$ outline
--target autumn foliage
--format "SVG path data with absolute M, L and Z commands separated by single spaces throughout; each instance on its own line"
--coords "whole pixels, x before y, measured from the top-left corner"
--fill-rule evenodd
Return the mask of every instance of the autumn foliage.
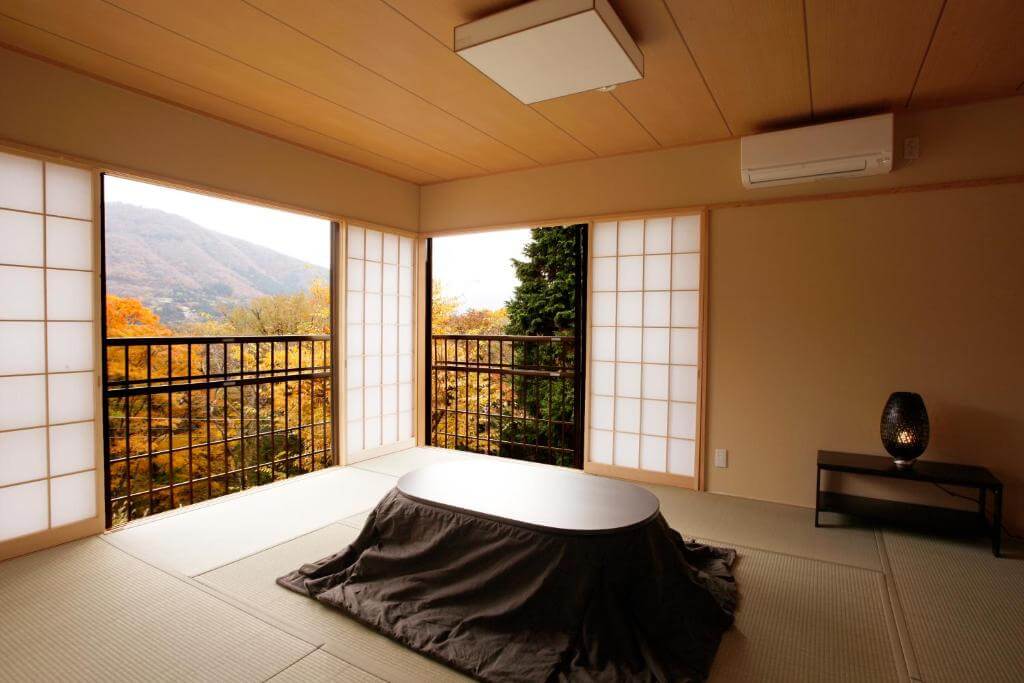
M 152 311 L 136 299 L 116 296 L 108 294 L 106 300 L 107 337 L 134 337 L 171 336 L 173 331 L 161 324 L 159 317 Z
M 571 373 L 575 368 L 575 302 L 577 282 L 576 261 L 579 227 L 534 229 L 524 251 L 525 260 L 512 259 L 519 283 L 505 307 L 494 311 L 471 309 L 459 312 L 459 299 L 445 295 L 439 282 L 433 282 L 432 315 L 434 365 L 460 364 L 484 370 L 444 370 L 434 372 L 431 424 L 432 442 L 438 446 L 572 466 L 573 462 L 575 388 Z M 518 335 L 520 339 L 437 339 L 439 335 Z M 538 375 L 508 374 L 490 369 L 513 368 L 542 373 Z M 520 337 L 538 337 L 527 341 Z
M 309 291 L 290 295 L 265 296 L 223 311 L 220 317 L 191 322 L 174 331 L 161 323 L 159 316 L 136 299 L 107 295 L 106 308 L 108 337 L 167 338 L 156 344 L 125 346 L 113 344 L 106 347 L 108 381 L 112 387 L 172 384 L 173 391 L 109 398 L 108 405 L 110 476 L 113 524 L 326 466 L 332 462 L 329 377 L 190 390 L 187 382 L 252 371 L 318 366 L 322 369 L 330 367 L 330 345 L 327 341 L 204 343 L 176 341 L 181 335 L 223 337 L 330 334 L 330 291 L 325 282 L 315 282 Z
M 508 324 L 508 316 L 505 307 L 494 310 L 470 308 L 459 313 L 460 301 L 455 297 L 445 295 L 443 284 L 435 280 L 432 286 L 432 330 L 434 335 L 455 334 L 483 334 L 490 335 L 503 334 Z

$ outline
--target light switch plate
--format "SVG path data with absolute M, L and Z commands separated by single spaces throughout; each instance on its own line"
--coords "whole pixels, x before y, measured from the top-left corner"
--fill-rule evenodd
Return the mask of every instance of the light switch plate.
M 715 459 L 714 463 L 717 468 L 728 468 L 728 454 L 726 449 L 715 449 Z

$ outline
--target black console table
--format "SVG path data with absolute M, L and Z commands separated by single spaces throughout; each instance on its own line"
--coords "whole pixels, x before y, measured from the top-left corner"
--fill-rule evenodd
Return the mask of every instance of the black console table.
M 884 522 L 959 533 L 981 533 L 990 535 L 993 554 L 999 558 L 1001 550 L 1001 530 L 1003 483 L 985 468 L 941 462 L 919 460 L 910 469 L 898 469 L 891 458 L 868 455 L 826 451 L 818 451 L 817 461 L 815 526 L 819 526 L 819 513 L 824 512 L 835 512 Z M 977 512 L 860 497 L 821 490 L 821 471 L 828 471 L 973 488 L 978 490 Z M 989 524 L 985 511 L 989 490 L 993 495 L 993 521 Z

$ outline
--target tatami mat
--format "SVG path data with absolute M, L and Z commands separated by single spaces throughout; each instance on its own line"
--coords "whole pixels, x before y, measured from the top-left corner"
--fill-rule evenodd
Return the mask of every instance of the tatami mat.
M 800 681 L 875 681 L 898 680 L 887 622 L 881 573 L 740 547 L 737 574 L 742 596 L 736 627 L 725 636 L 713 673 L 716 681 L 759 680 Z M 257 606 L 275 619 L 306 630 L 325 643 L 323 649 L 387 680 L 411 680 L 458 675 L 397 645 L 336 612 L 273 584 L 273 579 L 301 565 L 339 550 L 356 537 L 356 528 L 339 523 L 197 577 L 199 581 L 242 602 Z
M 687 538 L 698 537 L 781 553 L 880 571 L 882 567 L 873 528 L 814 527 L 814 510 L 791 506 L 654 485 L 647 485 L 661 500 L 661 511 L 671 526 Z
M 0 681 L 55 680 L 435 681 L 462 680 L 460 675 L 395 643 L 339 613 L 275 585 L 278 576 L 343 548 L 355 538 L 369 511 L 406 471 L 448 458 L 481 456 L 418 448 L 362 462 L 359 467 L 338 468 L 158 517 L 116 533 L 81 541 L 0 563 Z M 741 597 L 735 627 L 726 634 L 712 670 L 711 681 L 905 681 L 910 674 L 924 682 L 1019 680 L 1024 664 L 1024 557 L 993 559 L 988 544 L 854 528 L 814 528 L 812 510 L 653 486 L 668 522 L 684 535 L 738 548 L 737 576 Z
M 898 595 L 922 679 L 928 683 L 975 681 L 996 682 L 1022 681 L 1024 676 L 1024 554 L 1012 551 L 1009 557 L 995 558 L 988 542 L 917 535 L 913 533 L 885 530 L 883 537 Z
M 473 453 L 432 447 L 415 447 L 353 464 L 354 467 L 389 475 L 395 477 L 399 477 L 411 471 L 427 465 L 442 462 L 450 462 L 456 460 L 476 459 L 492 457 Z
M 0 681 L 89 681 L 114 680 L 167 681 L 264 681 L 312 651 L 315 647 L 238 610 L 193 585 L 148 566 L 96 538 L 92 538 L 0 563 Z
M 335 524 L 199 576 L 198 580 L 219 592 L 253 606 L 277 620 L 310 634 L 323 643 L 323 650 L 383 679 L 394 682 L 465 680 L 459 674 L 396 643 L 336 611 L 308 598 L 278 586 L 275 582 L 276 578 L 303 565 L 338 551 L 354 540 L 358 533 L 355 528 L 341 524 Z
M 357 668 L 330 654 L 318 649 L 283 671 L 271 679 L 272 683 L 328 683 L 332 682 L 351 683 L 381 683 L 381 679 Z
M 362 529 L 371 510 L 366 510 L 340 520 L 340 523 L 354 528 L 358 530 Z
M 105 541 L 165 570 L 193 576 L 335 522 L 350 515 L 372 508 L 395 483 L 395 478 L 366 470 L 349 467 L 332 469 L 226 498 L 221 501 L 185 512 L 157 517 L 104 536 Z
M 897 680 L 900 663 L 895 659 L 886 607 L 883 576 L 877 572 L 747 548 L 738 547 L 739 558 L 735 568 L 741 598 L 734 627 L 725 634 L 712 669 L 711 682 L 753 681 L 878 683 Z

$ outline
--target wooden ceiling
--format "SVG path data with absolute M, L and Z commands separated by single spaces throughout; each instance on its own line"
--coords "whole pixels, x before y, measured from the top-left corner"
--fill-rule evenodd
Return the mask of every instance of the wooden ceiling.
M 519 3 L 501 0 L 1 0 L 0 11 L 1 44 L 318 151 L 421 184 L 596 157 L 715 140 L 788 125 L 876 111 L 942 105 L 1024 92 L 1024 0 L 610 0 L 645 53 L 645 78 L 608 92 L 582 93 L 526 107 L 450 51 L 454 26 Z

